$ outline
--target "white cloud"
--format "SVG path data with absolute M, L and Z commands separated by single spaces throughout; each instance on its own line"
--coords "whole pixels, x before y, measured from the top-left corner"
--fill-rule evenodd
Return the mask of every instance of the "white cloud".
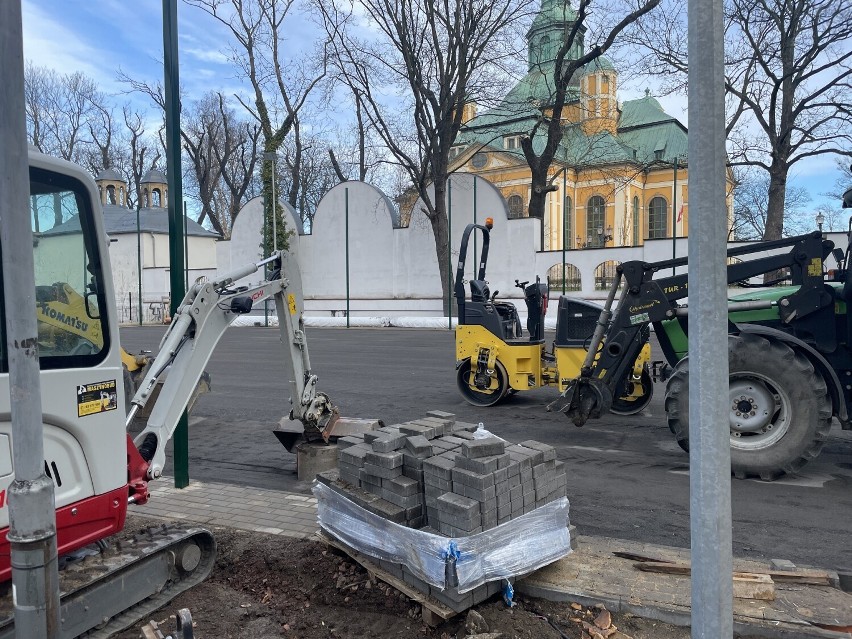
M 25 59 L 37 65 L 54 69 L 62 73 L 71 73 L 80 71 L 92 77 L 104 88 L 113 87 L 112 69 L 103 66 L 101 62 L 109 57 L 106 52 L 93 47 L 76 33 L 67 27 L 50 13 L 44 11 L 30 0 L 22 2 L 24 53 Z
M 228 56 L 223 52 L 211 49 L 184 46 L 181 52 L 186 54 L 200 61 L 204 62 L 224 65 L 230 63 Z

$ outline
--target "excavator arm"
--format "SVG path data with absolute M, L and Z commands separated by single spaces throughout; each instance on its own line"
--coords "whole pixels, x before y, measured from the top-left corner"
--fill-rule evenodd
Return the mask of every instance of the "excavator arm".
M 208 282 L 198 281 L 191 287 L 178 308 L 168 329 L 161 342 L 159 352 L 131 401 L 132 405 L 127 417 L 127 426 L 151 398 L 158 381 L 164 377 L 159 394 L 144 429 L 133 441 L 146 465 L 147 480 L 161 476 L 165 462 L 165 449 L 221 336 L 237 316 L 249 312 L 253 306 L 269 298 L 274 299 L 290 387 L 291 417 L 301 422 L 306 430 L 322 433 L 332 425 L 337 417 L 337 410 L 325 394 L 317 391 L 317 376 L 312 373 L 302 315 L 303 299 L 301 276 L 295 255 L 282 251 L 263 261 L 248 265 L 224 277 Z M 235 282 L 256 272 L 267 264 L 271 271 L 271 276 L 258 284 L 247 286 L 234 286 Z

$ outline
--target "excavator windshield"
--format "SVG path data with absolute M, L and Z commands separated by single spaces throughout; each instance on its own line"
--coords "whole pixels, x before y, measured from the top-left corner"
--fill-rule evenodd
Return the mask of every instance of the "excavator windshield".
M 31 166 L 29 212 L 32 226 L 35 285 L 35 298 L 41 368 L 48 369 L 93 366 L 105 358 L 108 335 L 105 316 L 98 310 L 106 307 L 103 297 L 103 277 L 92 220 L 94 213 L 86 186 L 72 177 Z M 2 366 L 7 369 L 4 356 Z

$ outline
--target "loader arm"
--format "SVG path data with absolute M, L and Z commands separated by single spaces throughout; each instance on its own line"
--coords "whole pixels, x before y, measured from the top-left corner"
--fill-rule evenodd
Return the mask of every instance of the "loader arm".
M 336 418 L 337 410 L 323 393 L 318 393 L 316 388 L 317 378 L 311 370 L 302 316 L 303 302 L 301 275 L 294 255 L 283 251 L 263 261 L 249 265 L 222 278 L 207 282 L 196 282 L 186 294 L 161 342 L 159 352 L 132 399 L 126 423 L 128 427 L 136 414 L 150 400 L 157 381 L 165 375 L 159 394 L 144 429 L 133 441 L 142 458 L 147 464 L 147 480 L 161 476 L 165 463 L 165 449 L 220 338 L 236 317 L 249 312 L 252 306 L 269 298 L 274 298 L 291 395 L 292 417 L 302 422 L 306 430 L 316 429 L 321 430 Z M 235 287 L 234 282 L 256 272 L 267 263 L 273 268 L 272 276 L 258 284 Z
M 688 275 L 684 273 L 654 280 L 654 275 L 660 271 L 687 265 L 687 257 L 651 263 L 631 260 L 618 266 L 616 278 L 600 316 L 579 376 L 570 383 L 563 394 L 548 406 L 548 410 L 564 412 L 577 426 L 581 426 L 590 418 L 596 418 L 609 411 L 619 383 L 630 370 L 644 343 L 638 336 L 644 327 L 687 314 L 689 309 L 678 305 L 678 301 L 688 296 Z M 777 248 L 792 247 L 786 252 L 728 264 L 727 279 L 730 284 L 785 268 L 790 268 L 792 282 L 799 286 L 795 292 L 776 301 L 732 302 L 726 311 L 752 310 L 777 306 L 782 321 L 788 323 L 816 312 L 833 303 L 833 297 L 824 289 L 823 262 L 833 249 L 833 242 L 823 239 L 820 231 L 805 235 L 729 249 L 728 257 L 746 256 Z M 624 278 L 617 310 L 612 312 L 613 302 Z

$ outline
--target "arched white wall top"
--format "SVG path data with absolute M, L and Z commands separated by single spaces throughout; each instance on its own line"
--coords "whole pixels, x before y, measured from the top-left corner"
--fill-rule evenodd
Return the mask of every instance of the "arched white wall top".
M 366 299 L 385 299 L 394 295 L 393 247 L 394 243 L 393 212 L 387 197 L 373 186 L 362 182 L 348 181 L 337 185 L 326 194 L 318 205 L 311 234 L 302 237 L 301 242 L 313 248 L 300 253 L 303 274 L 309 274 L 310 285 L 305 285 L 306 296 L 322 298 L 339 298 L 341 292 L 345 294 L 347 282 L 347 253 L 350 292 Z

